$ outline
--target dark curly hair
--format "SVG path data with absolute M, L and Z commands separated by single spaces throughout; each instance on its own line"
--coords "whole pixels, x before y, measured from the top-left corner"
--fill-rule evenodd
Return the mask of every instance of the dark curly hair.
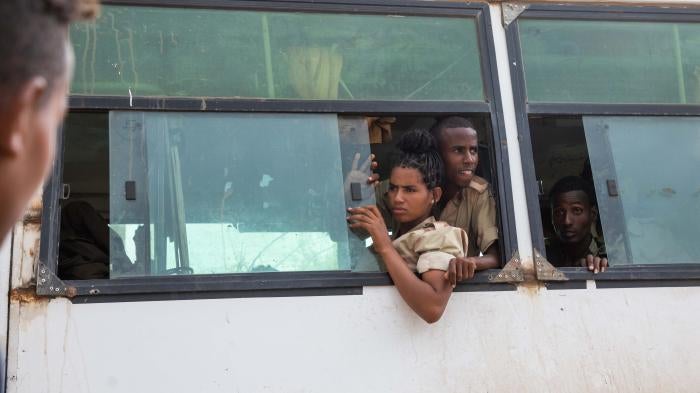
M 446 129 L 455 128 L 468 128 L 472 129 L 476 131 L 475 127 L 471 121 L 462 117 L 456 116 L 449 116 L 451 117 L 444 118 L 435 123 L 429 130 L 430 133 L 438 143 L 441 143 L 443 131 Z
M 597 206 L 595 191 L 593 185 L 588 181 L 578 176 L 567 176 L 557 181 L 552 188 L 549 193 L 550 206 L 554 206 L 556 197 L 564 193 L 574 191 L 580 191 L 586 194 L 588 201 L 591 206 Z
M 3 20 L 0 25 L 0 89 L 14 90 L 35 76 L 43 76 L 51 87 L 56 79 L 65 74 L 66 61 L 65 44 L 68 34 L 68 26 L 70 22 L 94 18 L 99 10 L 98 0 L 0 0 L 0 16 Z
M 397 147 L 403 152 L 393 167 L 412 168 L 418 170 L 422 176 L 427 188 L 431 190 L 441 185 L 443 176 L 443 163 L 438 152 L 435 138 L 429 133 L 423 130 L 414 130 L 408 132 L 401 137 L 397 143 Z

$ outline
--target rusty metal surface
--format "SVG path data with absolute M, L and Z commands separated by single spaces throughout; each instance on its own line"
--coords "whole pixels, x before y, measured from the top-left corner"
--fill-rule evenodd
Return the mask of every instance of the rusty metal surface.
M 512 3 L 502 3 L 502 22 L 504 26 L 510 25 L 516 18 L 530 6 L 526 3 Z
M 73 297 L 77 293 L 75 289 L 64 284 L 49 267 L 40 261 L 42 221 L 42 193 L 40 189 L 34 196 L 20 221 L 15 225 L 12 246 L 12 261 L 11 300 L 26 302 L 32 302 L 44 296 L 58 296 Z M 55 226 L 59 223 L 51 223 Z M 33 291 L 33 295 L 28 294 Z
M 513 254 L 512 258 L 507 262 L 503 269 L 498 272 L 489 275 L 489 282 L 496 283 L 512 283 L 523 282 L 524 278 L 520 256 L 518 251 L 516 250 Z
M 37 281 L 36 290 L 39 295 L 55 297 L 57 296 L 74 297 L 77 293 L 76 288 L 68 286 L 52 272 L 50 268 L 40 261 L 38 265 Z
M 535 270 L 537 279 L 541 281 L 568 281 L 568 278 L 559 270 L 546 260 L 537 249 L 533 249 L 534 253 L 536 269 Z
M 42 207 L 42 190 L 37 190 L 27 208 L 23 217 L 14 227 L 14 234 L 12 246 L 12 273 L 11 288 L 26 288 L 35 283 L 36 266 L 39 260 L 40 248 L 41 221 Z
M 48 298 L 37 295 L 35 286 L 30 286 L 26 288 L 16 288 L 10 291 L 10 302 L 26 303 L 47 302 Z
M 12 288 L 24 288 L 35 283 L 35 277 L 36 267 L 39 259 L 40 245 L 40 234 L 41 226 L 38 224 L 21 222 L 15 225 L 13 243 L 12 248 L 13 252 L 12 259 L 12 280 L 11 282 Z

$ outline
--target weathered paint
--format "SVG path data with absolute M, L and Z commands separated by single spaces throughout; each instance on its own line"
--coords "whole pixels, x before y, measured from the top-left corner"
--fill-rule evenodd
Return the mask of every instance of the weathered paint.
M 501 22 L 501 7 L 496 5 L 490 5 L 492 31 L 503 112 L 504 124 L 506 132 L 506 140 L 508 148 L 508 156 L 513 203 L 513 207 L 519 253 L 523 272 L 526 281 L 532 281 L 534 277 L 534 268 L 532 248 L 532 240 L 530 234 L 530 228 L 521 159 L 515 110 L 506 40 L 506 34 Z
M 0 279 L 0 307 L 0 381 L 5 381 L 5 367 L 7 359 L 6 352 L 8 337 L 9 309 L 9 300 L 8 296 L 10 285 L 9 281 L 11 261 L 11 243 L 12 237 L 10 233 L 5 239 L 0 239 Z M 4 384 L 0 384 L 0 392 L 4 392 Z
M 360 296 L 235 299 L 73 305 L 64 299 L 22 305 L 17 350 L 20 367 L 11 371 L 8 392 L 238 392 L 547 392 L 696 392 L 700 382 L 700 340 L 693 339 L 700 328 L 700 319 L 694 311 L 700 301 L 700 288 L 594 289 L 588 290 L 455 293 L 441 322 L 430 326 L 414 315 L 392 287 L 372 287 Z
M 7 365 L 6 370 L 15 370 L 19 367 L 16 344 L 20 338 L 17 328 L 21 320 L 20 310 L 30 304 L 38 305 L 48 304 L 48 299 L 42 298 L 35 295 L 36 287 L 36 267 L 39 260 L 42 204 L 42 188 L 35 193 L 29 204 L 21 221 L 17 222 L 13 230 L 13 235 L 11 239 L 11 257 L 9 263 L 5 263 L 0 266 L 0 277 L 9 277 L 9 280 L 1 280 L 7 284 L 3 292 L 8 309 L 3 310 L 3 315 L 7 329 L 6 345 L 1 348 L 8 348 L 7 355 L 2 357 L 3 363 Z M 6 379 L 8 381 L 13 377 L 9 372 Z M 0 259 L 0 263 L 5 262 Z
M 408 309 L 393 287 L 366 287 L 362 296 L 267 298 L 118 303 L 74 305 L 62 298 L 51 300 L 30 295 L 38 259 L 41 201 L 36 199 L 28 214 L 14 229 L 12 285 L 9 314 L 8 392 L 24 393 L 45 392 L 381 392 L 392 391 L 417 392 L 619 392 L 695 392 L 700 384 L 700 340 L 694 339 L 700 327 L 700 318 L 695 311 L 700 301 L 700 288 L 596 289 L 592 281 L 585 290 L 548 291 L 532 281 L 512 292 L 455 293 L 441 322 L 427 326 Z M 500 22 L 500 8 L 495 1 L 491 8 L 508 146 L 518 246 L 522 257 L 532 265 L 531 245 L 504 34 Z M 641 1 L 633 4 L 689 4 L 685 2 Z M 0 263 L 10 256 L 0 248 Z
M 29 205 L 22 220 L 15 225 L 14 230 L 14 236 L 12 248 L 15 252 L 13 253 L 12 270 L 12 288 L 25 288 L 35 283 L 35 277 L 36 267 L 39 260 L 40 242 L 41 222 L 42 194 L 40 189 L 35 195 Z

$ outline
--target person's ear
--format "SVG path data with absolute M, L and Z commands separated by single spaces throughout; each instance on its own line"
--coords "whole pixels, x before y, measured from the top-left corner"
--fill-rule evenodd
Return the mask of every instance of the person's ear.
M 434 204 L 439 202 L 442 196 L 442 194 L 443 192 L 441 187 L 437 186 L 438 187 L 433 188 L 432 193 L 432 203 Z
M 15 93 L 5 99 L 6 104 L 0 111 L 0 124 L 6 125 L 0 129 L 0 155 L 7 157 L 11 157 L 16 156 L 24 150 L 27 142 L 27 134 L 32 131 L 33 123 L 42 103 L 42 100 L 47 90 L 47 82 L 45 78 L 40 76 L 35 76 L 18 88 Z

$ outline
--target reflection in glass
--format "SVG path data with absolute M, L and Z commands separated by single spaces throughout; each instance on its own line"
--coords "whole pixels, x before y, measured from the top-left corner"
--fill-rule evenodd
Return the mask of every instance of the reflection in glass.
M 611 264 L 691 263 L 700 260 L 700 243 L 697 238 L 700 231 L 700 178 L 696 172 L 700 164 L 700 118 L 644 117 L 584 117 L 584 125 L 608 255 Z M 611 184 L 616 185 L 618 196 Z
M 143 265 L 144 275 L 181 274 L 209 274 L 278 271 L 350 270 L 353 266 L 351 256 L 364 252 L 351 247 L 364 247 L 364 243 L 350 241 L 355 235 L 349 232 L 345 221 L 344 163 L 349 154 L 342 154 L 338 118 L 333 115 L 177 113 L 138 112 L 110 112 L 110 226 L 123 235 L 126 251 L 131 260 Z M 361 153 L 368 156 L 369 148 L 366 142 Z M 367 195 L 368 204 L 374 201 L 374 195 Z M 366 128 L 357 132 L 366 137 Z M 363 270 L 376 270 L 376 265 Z
M 70 32 L 76 55 L 75 77 L 72 86 L 72 94 L 135 96 L 210 97 L 347 100 L 484 100 L 476 25 L 473 17 L 426 17 L 389 15 L 331 14 L 163 8 L 123 6 L 104 6 L 102 16 L 95 22 L 75 25 Z

